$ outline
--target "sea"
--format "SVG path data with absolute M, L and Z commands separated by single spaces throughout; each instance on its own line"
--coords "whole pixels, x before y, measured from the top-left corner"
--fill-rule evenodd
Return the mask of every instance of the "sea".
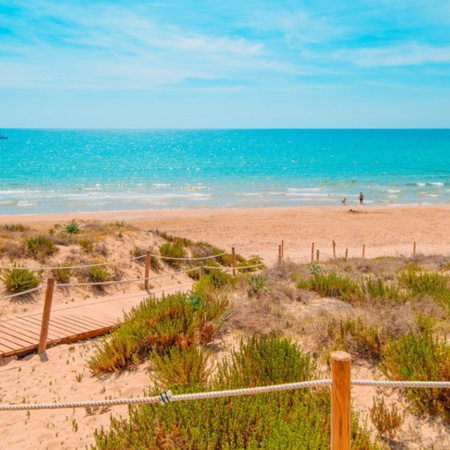
M 321 206 L 340 206 L 344 197 L 348 206 L 358 206 L 360 191 L 364 194 L 366 205 L 387 206 L 430 204 L 450 204 L 450 129 L 225 129 L 203 130 L 159 130 L 3 129 L 1 133 L 9 138 L 0 140 L 0 215 L 9 215 L 153 209 L 190 209 Z

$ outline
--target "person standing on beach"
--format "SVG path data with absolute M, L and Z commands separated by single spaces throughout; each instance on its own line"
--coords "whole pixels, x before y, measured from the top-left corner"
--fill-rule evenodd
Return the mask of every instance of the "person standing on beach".
M 361 205 L 363 204 L 364 196 L 362 192 L 360 192 L 359 197 L 360 205 Z

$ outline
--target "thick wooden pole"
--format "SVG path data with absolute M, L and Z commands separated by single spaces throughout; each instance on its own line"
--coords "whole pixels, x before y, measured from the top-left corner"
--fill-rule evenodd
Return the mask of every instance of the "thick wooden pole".
M 346 249 L 345 252 L 345 261 L 347 261 L 348 257 L 348 249 Z
M 319 262 L 320 258 L 320 253 L 319 249 L 317 249 L 316 254 L 316 261 Z
M 336 352 L 331 355 L 331 377 L 332 381 L 331 406 L 331 450 L 350 450 L 351 442 L 351 356 L 345 352 Z
M 232 272 L 233 276 L 236 276 L 236 260 L 235 247 L 232 247 L 232 265 L 233 269 Z
M 204 275 L 204 262 L 201 262 L 200 264 L 199 275 L 199 279 L 202 279 Z
M 281 243 L 281 255 L 283 259 L 284 257 L 284 240 L 282 240 Z
M 336 244 L 334 240 L 333 240 L 332 244 L 333 248 L 333 257 L 336 258 Z
M 311 254 L 311 262 L 314 262 L 314 243 L 312 243 Z
M 149 278 L 151 259 L 151 255 L 150 251 L 146 251 L 145 268 L 145 273 L 144 277 L 145 279 L 144 283 L 144 287 L 147 291 L 149 287 Z
M 38 354 L 40 355 L 46 351 L 46 346 L 48 334 L 50 318 L 55 280 L 54 278 L 48 278 L 46 291 L 44 307 L 41 325 L 41 330 L 38 348 Z
M 416 242 L 414 242 L 413 245 L 413 255 L 417 254 L 416 253 Z
M 362 250 L 362 257 L 364 260 L 365 256 L 365 245 L 364 243 Z
M 282 260 L 282 245 L 279 245 L 278 256 L 278 263 L 281 264 Z

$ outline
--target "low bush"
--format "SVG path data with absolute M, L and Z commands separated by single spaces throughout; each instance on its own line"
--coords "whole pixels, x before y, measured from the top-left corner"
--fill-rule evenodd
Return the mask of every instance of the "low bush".
M 40 236 L 27 238 L 25 242 L 26 246 L 27 253 L 33 258 L 39 260 L 44 260 L 47 256 L 51 256 L 59 251 L 58 247 L 51 240 L 45 236 L 39 235 Z
M 2 227 L 3 230 L 11 232 L 23 232 L 29 230 L 30 228 L 19 223 L 15 223 L 17 224 L 4 224 Z
M 92 282 L 97 283 L 105 282 L 109 280 L 111 276 L 110 273 L 106 267 L 102 266 L 95 266 L 89 269 L 89 277 Z
M 156 405 L 142 405 L 130 408 L 129 419 L 111 419 L 110 429 L 95 430 L 96 449 L 136 448 L 157 449 L 181 448 L 194 450 L 213 449 L 221 450 L 240 449 L 255 450 L 261 448 L 273 450 L 277 449 L 322 450 L 330 448 L 330 401 L 328 389 L 300 389 L 289 391 L 173 403 L 166 409 Z M 177 394 L 201 391 L 233 389 L 304 381 L 317 378 L 314 362 L 295 345 L 287 340 L 272 336 L 263 335 L 252 337 L 247 344 L 241 343 L 239 351 L 234 351 L 231 357 L 220 363 L 218 373 L 205 385 L 203 379 L 194 379 L 191 385 L 165 385 Z M 369 431 L 358 425 L 358 414 L 352 414 L 352 448 L 358 450 L 374 450 L 379 447 L 371 441 Z M 167 361 L 170 367 L 174 361 L 160 360 L 162 364 Z M 158 366 L 158 371 L 163 370 L 166 374 L 168 369 Z M 156 396 L 160 391 L 154 390 Z
M 123 324 L 106 339 L 90 361 L 89 366 L 93 372 L 99 374 L 118 371 L 133 363 L 138 361 L 147 356 L 149 351 L 153 351 L 161 355 L 167 354 L 173 346 L 188 347 L 198 343 L 207 343 L 220 328 L 222 324 L 222 317 L 229 303 L 224 299 L 205 301 L 200 297 L 180 293 L 164 297 L 160 300 L 148 298 L 126 315 Z
M 75 219 L 66 224 L 66 225 L 64 229 L 67 234 L 72 235 L 80 233 L 81 231 L 80 225 L 77 223 Z
M 175 243 L 167 242 L 159 246 L 159 252 L 162 257 L 166 258 L 165 262 L 173 267 L 180 267 L 184 261 L 178 260 L 186 257 L 186 252 L 184 248 Z M 169 259 L 173 257 L 175 259 Z
M 37 287 L 41 281 L 39 277 L 36 272 L 23 267 L 15 267 L 15 268 L 3 270 L 1 278 L 5 285 L 8 290 L 14 292 L 22 292 Z
M 390 440 L 394 439 L 398 430 L 404 422 L 404 414 L 400 414 L 395 404 L 390 408 L 387 407 L 383 397 L 379 398 L 373 397 L 373 406 L 369 410 L 370 417 L 373 424 L 381 436 L 387 436 Z
M 84 240 L 80 240 L 79 243 L 80 247 L 87 253 L 92 254 L 94 250 L 94 244 L 91 240 L 87 239 L 82 239 Z
M 450 346 L 446 339 L 434 337 L 426 326 L 424 332 L 416 334 L 412 332 L 389 342 L 383 350 L 382 359 L 382 370 L 390 379 L 404 381 L 450 381 Z M 446 422 L 450 422 L 450 391 L 446 389 L 411 388 L 407 390 L 410 401 L 421 411 L 442 416 Z
M 59 283 L 66 284 L 70 282 L 72 271 L 70 267 L 63 267 L 56 269 L 52 269 L 52 274 L 58 284 Z

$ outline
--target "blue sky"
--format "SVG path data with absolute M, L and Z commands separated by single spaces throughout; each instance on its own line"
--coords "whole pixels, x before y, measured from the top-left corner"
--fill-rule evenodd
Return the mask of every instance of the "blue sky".
M 64 128 L 273 128 L 450 127 L 450 2 L 429 0 L 349 1 L 243 0 L 106 1 L 0 0 L 0 129 L 29 127 Z

